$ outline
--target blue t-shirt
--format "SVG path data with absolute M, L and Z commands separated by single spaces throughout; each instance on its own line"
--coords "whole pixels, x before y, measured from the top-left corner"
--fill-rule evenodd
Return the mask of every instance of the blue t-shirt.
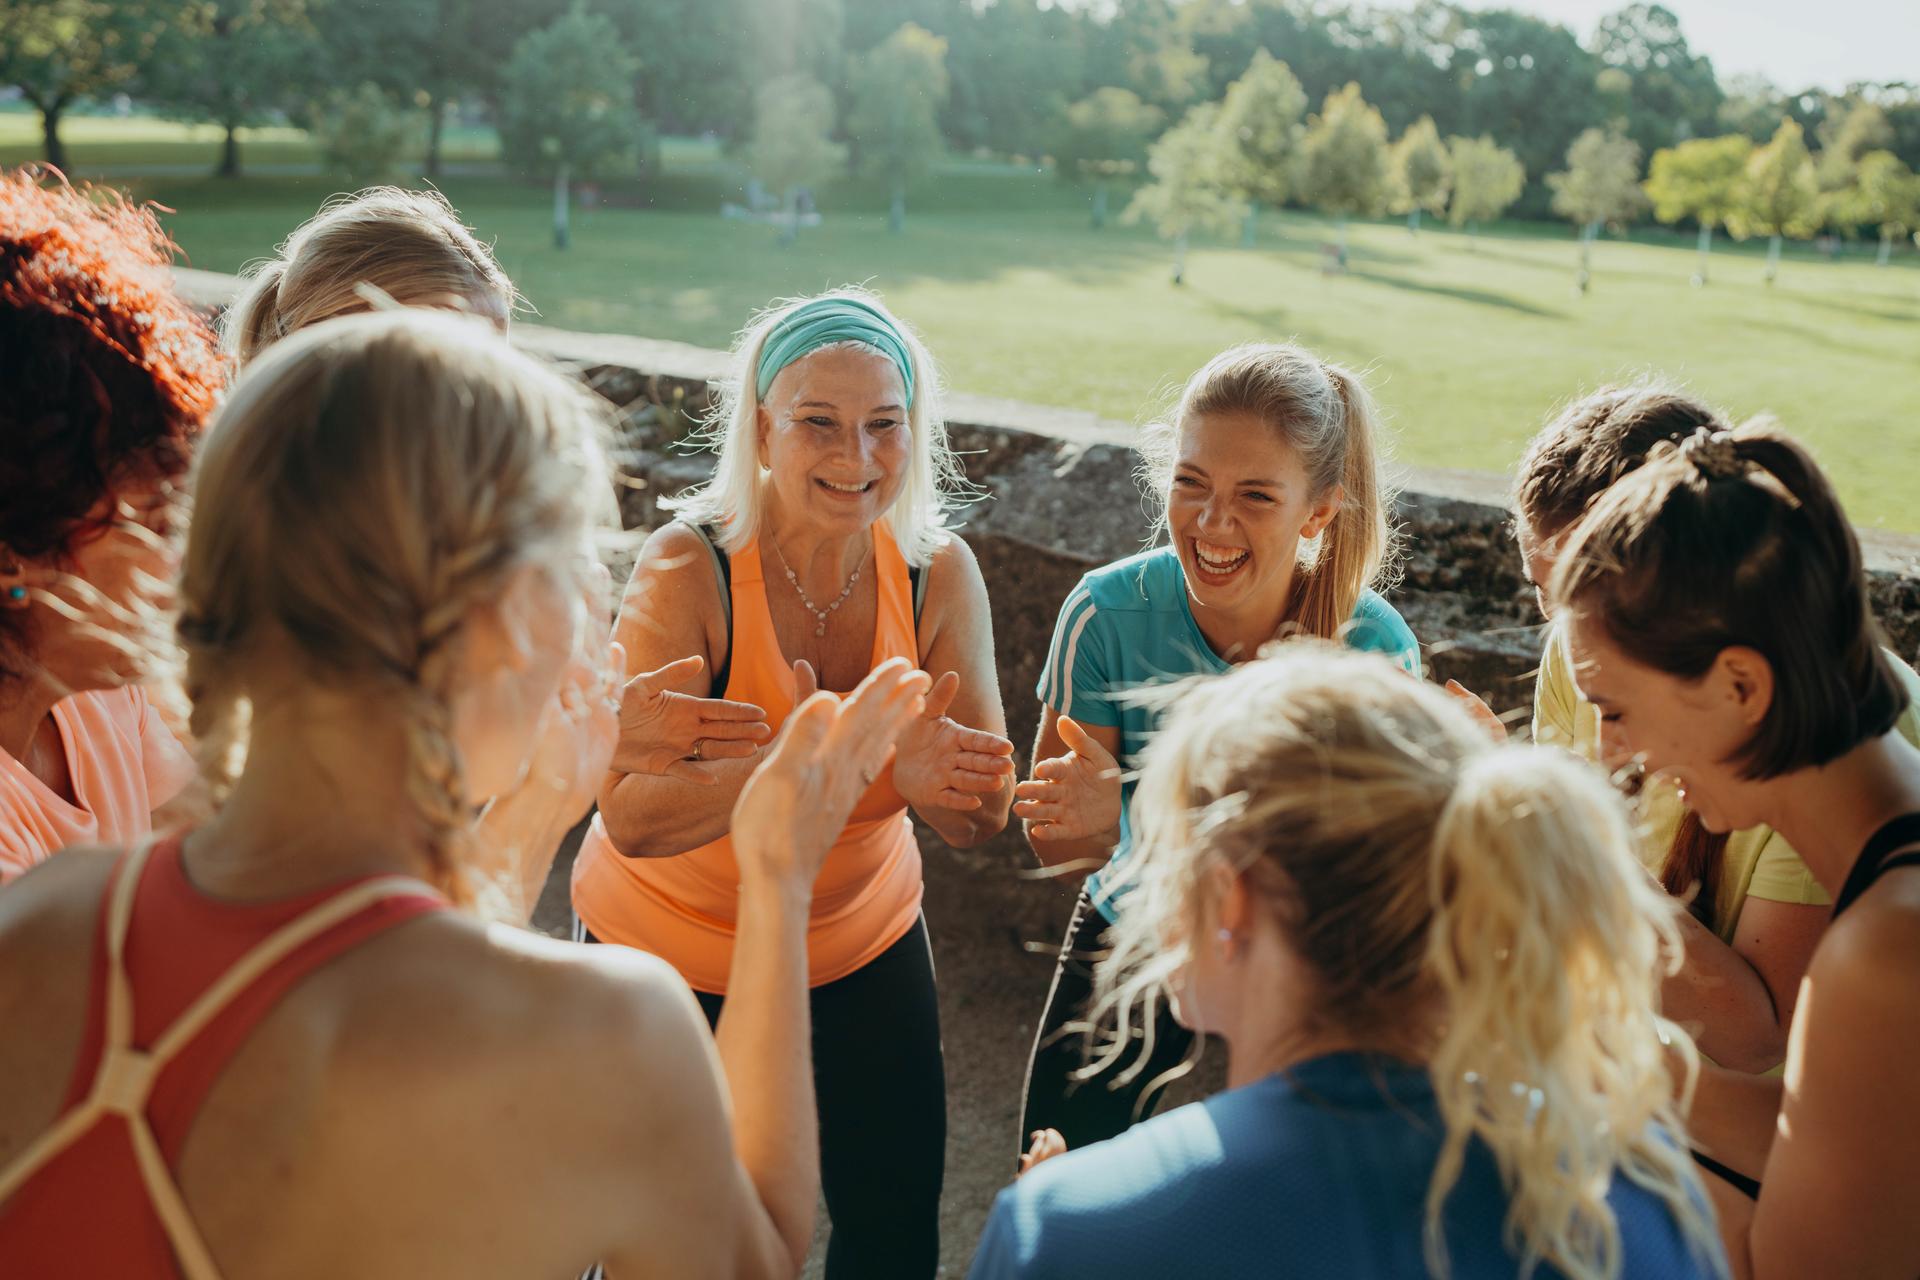
M 998 1194 L 969 1274 L 971 1280 L 1153 1280 L 1197 1275 L 1216 1280 L 1397 1280 L 1428 1275 L 1423 1250 L 1425 1199 L 1444 1130 L 1425 1069 L 1374 1055 L 1340 1052 L 1311 1060 L 1253 1084 L 1162 1114 L 1113 1139 L 1047 1161 Z M 1475 1142 L 1443 1209 L 1442 1224 L 1451 1280 L 1515 1280 L 1520 1266 L 1501 1240 L 1508 1199 L 1491 1151 Z M 1700 1280 L 1717 1275 L 1715 1260 L 1692 1254 L 1667 1203 L 1620 1175 L 1607 1196 L 1620 1231 L 1622 1276 L 1640 1280 Z M 1543 1265 L 1532 1274 L 1550 1280 L 1561 1272 Z
M 1197 675 L 1225 673 L 1233 666 L 1213 652 L 1192 613 L 1185 578 L 1176 551 L 1162 546 L 1104 566 L 1085 575 L 1063 605 L 1036 693 L 1045 705 L 1084 724 L 1120 728 L 1118 759 L 1122 772 L 1122 813 L 1118 842 L 1108 865 L 1088 879 L 1088 891 L 1105 918 L 1113 921 L 1115 900 L 1102 889 L 1131 847 L 1130 808 L 1140 757 L 1154 726 L 1155 712 L 1125 696 L 1141 687 Z M 1417 640 L 1397 611 L 1375 592 L 1366 589 L 1340 639 L 1352 649 L 1386 654 L 1416 676 L 1421 670 Z

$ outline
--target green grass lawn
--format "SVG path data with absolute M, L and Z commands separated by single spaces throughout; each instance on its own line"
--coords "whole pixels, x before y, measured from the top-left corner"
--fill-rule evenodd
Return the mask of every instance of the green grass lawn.
M 1392 421 L 1400 457 L 1415 465 L 1505 470 L 1556 402 L 1606 380 L 1659 371 L 1742 414 L 1769 410 L 1817 449 L 1860 524 L 1920 531 L 1920 275 L 1911 251 L 1883 270 L 1860 252 L 1831 263 L 1806 250 L 1789 252 L 1776 287 L 1762 284 L 1760 246 L 1719 246 L 1710 288 L 1690 288 L 1691 238 L 1662 233 L 1596 245 L 1593 291 L 1579 298 L 1572 289 L 1576 247 L 1567 228 L 1511 224 L 1478 239 L 1434 229 L 1412 238 L 1398 222 L 1355 225 L 1349 275 L 1323 277 L 1318 254 L 1332 227 L 1308 214 L 1265 215 L 1253 250 L 1220 240 L 1195 247 L 1185 288 L 1169 283 L 1170 253 L 1142 228 L 1088 228 L 1085 193 L 1010 167 L 969 162 L 944 170 L 913 198 L 905 234 L 887 234 L 882 191 L 867 181 L 841 181 L 820 194 L 827 221 L 784 248 L 769 228 L 716 216 L 738 175 L 710 146 L 678 142 L 666 148 L 667 174 L 648 183 L 609 186 L 613 203 L 577 216 L 571 250 L 550 248 L 548 192 L 499 177 L 448 178 L 443 189 L 498 253 L 545 323 L 722 345 L 767 300 L 853 280 L 869 282 L 924 333 L 955 388 L 1140 419 L 1159 410 L 1176 384 L 1216 350 L 1238 341 L 1291 338 L 1366 370 Z M 124 185 L 177 211 L 165 218 L 193 266 L 230 271 L 267 252 L 339 184 L 332 179 L 276 176 L 229 182 L 197 177 L 134 177 Z M 213 157 L 217 136 L 181 138 L 148 121 L 151 141 L 118 139 L 104 121 L 86 121 L 94 136 L 72 133 L 76 169 L 109 175 L 122 156 Z M 33 135 L 0 116 L 0 163 L 27 158 Z M 305 145 L 295 134 L 267 133 L 247 153 Z M 485 155 L 485 139 L 467 138 L 467 154 Z

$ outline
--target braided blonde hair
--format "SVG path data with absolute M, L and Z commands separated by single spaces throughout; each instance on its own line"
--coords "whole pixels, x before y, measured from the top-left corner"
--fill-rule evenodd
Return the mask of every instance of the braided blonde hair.
M 1718 1259 L 1717 1237 L 1680 1131 L 1666 1043 L 1680 1047 L 1691 1089 L 1692 1042 L 1658 1013 L 1660 982 L 1681 957 L 1675 906 L 1639 868 L 1624 804 L 1602 777 L 1565 754 L 1533 746 L 1498 747 L 1439 690 L 1409 679 L 1388 660 L 1301 639 L 1227 675 L 1178 686 L 1172 710 L 1147 751 L 1133 811 L 1138 840 L 1122 876 L 1129 893 L 1096 976 L 1095 1025 L 1116 1025 L 1089 1071 L 1115 1065 L 1168 994 L 1217 914 L 1221 868 L 1243 878 L 1312 976 L 1306 1031 L 1339 1032 L 1358 1044 L 1404 1044 L 1411 1028 L 1437 1026 L 1423 1052 L 1446 1129 L 1426 1199 L 1428 1267 L 1446 1273 L 1440 1213 L 1473 1140 L 1491 1149 L 1508 1190 L 1507 1241 L 1526 1269 L 1544 1261 L 1575 1280 L 1618 1276 L 1623 1249 L 1607 1192 L 1617 1174 L 1661 1197 L 1702 1257 Z
M 504 329 L 521 299 L 487 246 L 481 243 L 440 193 L 381 186 L 331 200 L 282 242 L 276 257 L 250 266 L 241 294 L 222 318 L 222 347 L 242 365 L 288 334 L 325 319 L 370 310 L 366 285 L 405 306 L 450 308 L 481 317 Z
M 195 736 L 214 804 L 224 799 L 244 762 L 252 686 L 264 663 L 294 661 L 314 682 L 382 690 L 406 720 L 411 794 L 432 835 L 432 858 L 443 890 L 467 905 L 493 895 L 497 868 L 479 868 L 462 842 L 472 820 L 451 725 L 455 640 L 469 609 L 498 595 L 513 570 L 526 564 L 569 567 L 587 545 L 597 492 L 611 505 L 610 477 L 596 437 L 599 409 L 585 390 L 515 350 L 484 323 L 446 313 L 398 311 L 331 320 L 286 340 L 250 368 L 218 415 L 198 464 L 195 509 L 180 576 L 178 625 Z

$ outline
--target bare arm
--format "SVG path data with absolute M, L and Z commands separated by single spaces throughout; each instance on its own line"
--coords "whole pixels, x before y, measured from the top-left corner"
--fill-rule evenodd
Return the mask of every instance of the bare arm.
M 614 636 L 627 652 L 627 675 L 654 670 L 693 654 L 704 658 L 704 669 L 672 687 L 672 691 L 695 696 L 708 696 L 708 672 L 716 671 L 727 655 L 713 650 L 725 645 L 722 604 L 709 556 L 693 532 L 672 523 L 655 532 L 645 544 L 625 593 Z M 696 848 L 726 833 L 735 799 L 763 753 L 717 763 L 709 770 L 710 784 L 654 774 L 608 773 L 600 789 L 599 806 L 608 835 L 616 849 L 628 857 L 670 856 Z
M 1913 1209 L 1920 1201 L 1920 1092 L 1913 1084 L 1912 1028 L 1920 1023 L 1920 991 L 1911 976 L 1920 970 L 1920 893 L 1889 881 L 1832 929 L 1810 968 L 1790 1046 L 1783 1106 L 1747 1243 L 1755 1278 L 1842 1275 L 1862 1280 L 1904 1280 L 1920 1273 L 1920 1230 Z
M 1015 812 L 1022 819 L 1026 837 L 1040 864 L 1056 872 L 1067 885 L 1077 885 L 1109 860 L 1118 842 L 1121 787 L 1117 758 L 1121 734 L 1119 727 L 1072 723 L 1078 749 L 1064 739 L 1060 714 L 1051 707 L 1044 707 L 1033 751 L 1034 777 L 1018 785 Z
M 1780 1078 L 1737 1072 L 1702 1061 L 1698 1081 L 1687 1118 L 1687 1128 L 1695 1146 L 1724 1165 L 1751 1178 L 1759 1178 L 1766 1165 L 1780 1111 L 1784 1085 Z
M 1662 996 L 1664 1014 L 1692 1030 L 1701 1051 L 1716 1063 L 1731 1070 L 1757 1073 L 1771 1069 L 1784 1059 L 1788 1029 L 1802 976 L 1831 914 L 1828 907 L 1777 902 L 1749 897 L 1744 903 L 1731 947 L 1689 914 L 1682 919 L 1686 950 L 1684 967 L 1664 982 Z
M 929 714 L 938 722 L 910 729 L 902 738 L 894 779 L 917 814 L 951 846 L 964 849 L 998 834 L 1007 824 L 1015 774 L 995 666 L 990 608 L 984 582 L 970 547 L 956 535 L 928 565 L 926 614 L 921 626 L 921 668 L 937 678 L 951 671 L 959 678 L 950 703 L 939 707 L 944 691 L 938 683 L 929 699 Z

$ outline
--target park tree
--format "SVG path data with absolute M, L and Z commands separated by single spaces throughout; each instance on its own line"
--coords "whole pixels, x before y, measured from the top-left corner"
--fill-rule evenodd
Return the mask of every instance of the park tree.
M 1056 173 L 1066 180 L 1092 183 L 1092 225 L 1096 228 L 1105 226 L 1110 181 L 1136 173 L 1146 162 L 1148 148 L 1165 120 L 1160 109 L 1144 102 L 1132 91 L 1109 86 L 1100 88 L 1066 109 L 1053 150 Z
M 1708 260 L 1714 228 L 1725 224 L 1738 205 L 1745 168 L 1754 146 L 1747 136 L 1735 133 L 1713 138 L 1692 139 L 1658 151 L 1652 156 L 1649 178 L 1643 186 L 1658 220 L 1671 224 L 1690 217 L 1698 223 L 1698 261 L 1692 283 L 1701 287 L 1708 282 Z
M 1386 126 L 1379 112 L 1365 101 L 1358 84 L 1351 83 L 1327 96 L 1320 113 L 1311 119 L 1301 141 L 1298 173 L 1301 197 L 1336 220 L 1339 262 L 1344 270 L 1347 253 L 1347 220 L 1353 216 L 1371 216 L 1381 211 L 1390 193 Z
M 1584 131 L 1568 150 L 1565 170 L 1548 175 L 1553 210 L 1572 221 L 1579 229 L 1580 257 L 1577 284 L 1582 293 L 1589 287 L 1591 276 L 1591 244 L 1601 226 L 1629 221 L 1644 208 L 1647 199 L 1640 185 L 1640 149 L 1637 143 L 1616 131 L 1594 128 Z
M 754 128 L 746 159 L 749 169 L 769 190 L 781 194 L 788 208 L 781 236 L 782 243 L 790 243 L 798 233 L 801 192 L 823 181 L 844 164 L 845 149 L 831 140 L 835 114 L 831 95 L 819 81 L 798 72 L 767 79 L 756 92 Z
M 1242 202 L 1222 188 L 1221 177 L 1223 159 L 1218 126 L 1218 104 L 1204 103 L 1193 108 L 1151 147 L 1147 167 L 1153 181 L 1137 191 L 1124 215 L 1125 222 L 1149 221 L 1161 238 L 1173 242 L 1175 255 L 1172 279 L 1175 286 L 1183 283 L 1190 234 L 1203 230 L 1230 230 L 1246 214 Z
M 1422 211 L 1440 215 L 1446 209 L 1453 179 L 1451 158 L 1430 116 L 1421 116 L 1389 150 L 1395 211 L 1407 213 L 1409 230 L 1417 234 Z
M 1920 229 L 1920 177 L 1890 150 L 1875 150 L 1864 155 L 1855 167 L 1853 182 L 1842 194 L 1838 202 L 1838 214 L 1849 226 L 1870 225 L 1877 229 L 1880 238 L 1876 265 L 1888 266 L 1893 241 L 1905 238 Z
M 1222 133 L 1222 183 L 1228 192 L 1245 202 L 1248 211 L 1243 230 L 1243 244 L 1252 247 L 1260 206 L 1278 208 L 1292 196 L 1308 99 L 1293 71 L 1262 48 L 1255 52 L 1244 73 L 1228 86 L 1216 121 Z
M 1600 19 L 1589 48 L 1605 67 L 1625 78 L 1619 106 L 1627 134 L 1648 154 L 1682 140 L 1710 134 L 1718 128 L 1718 112 L 1724 97 L 1709 59 L 1690 50 L 1675 13 L 1661 4 L 1632 3 Z
M 206 0 L 187 9 L 185 19 L 162 29 L 138 81 L 140 96 L 172 117 L 218 124 L 225 135 L 215 175 L 230 178 L 241 175 L 238 129 L 267 122 L 275 113 L 288 111 L 313 87 L 308 74 L 317 37 L 309 22 L 307 0 Z
M 502 150 L 509 163 L 527 172 L 551 174 L 554 186 L 554 241 L 563 250 L 570 242 L 571 183 L 633 168 L 647 132 L 635 105 L 634 85 L 639 61 L 626 49 L 610 19 L 577 5 L 546 28 L 529 33 L 517 44 L 503 74 L 499 122 Z
M 1459 106 L 1451 119 L 1436 111 L 1441 126 L 1468 136 L 1487 135 L 1514 152 L 1529 175 L 1541 175 L 1557 164 L 1578 134 L 1602 118 L 1596 81 L 1601 64 L 1566 28 L 1529 14 L 1500 9 L 1461 13 L 1452 64 L 1460 81 Z M 1528 214 L 1545 212 L 1547 201 L 1537 193 L 1523 193 Z
M 1824 121 L 1818 133 L 1822 147 L 1816 160 L 1816 179 L 1823 193 L 1841 192 L 1853 185 L 1857 166 L 1868 152 L 1886 149 L 1891 145 L 1894 135 L 1886 113 L 1876 102 L 1856 100 Z
M 890 195 L 889 228 L 896 233 L 904 229 L 908 184 L 925 176 L 940 155 L 944 144 L 937 117 L 948 95 L 946 41 L 909 22 L 869 52 L 853 59 L 854 98 L 848 121 L 848 134 L 856 140 L 862 169 L 885 177 Z
M 1085 69 L 1085 54 L 1077 37 L 1083 19 L 1057 5 L 1041 6 L 1036 0 L 999 0 L 986 7 L 957 6 L 952 26 L 941 32 L 949 42 L 948 62 L 953 89 L 942 121 L 954 145 L 965 148 L 985 147 L 1002 154 L 1036 156 L 1049 149 L 1066 106 L 1086 86 L 1127 83 L 1124 77 L 1102 79 Z
M 1517 156 L 1488 137 L 1476 138 L 1454 137 L 1447 141 L 1453 183 L 1447 213 L 1448 223 L 1455 228 L 1467 228 L 1471 246 L 1474 227 L 1478 222 L 1499 217 L 1518 199 L 1525 187 L 1527 173 Z
M 1794 120 L 1783 120 L 1770 141 L 1750 155 L 1742 180 L 1739 199 L 1728 220 L 1728 228 L 1738 239 L 1762 233 L 1770 237 L 1764 279 L 1771 285 L 1777 277 L 1782 237 L 1806 238 L 1817 230 L 1820 219 L 1820 195 L 1812 161 L 1804 140 L 1804 129 Z
M 44 159 L 61 170 L 70 167 L 59 130 L 63 114 L 81 97 L 104 97 L 128 86 L 149 62 L 154 48 L 167 29 L 186 21 L 185 0 L 5 0 L 0 5 L 0 86 L 13 85 L 41 115 Z
M 392 180 L 403 157 L 418 145 L 422 124 L 418 110 L 397 100 L 391 91 L 370 81 L 330 91 L 310 104 L 308 118 L 309 130 L 327 166 L 357 188 Z

